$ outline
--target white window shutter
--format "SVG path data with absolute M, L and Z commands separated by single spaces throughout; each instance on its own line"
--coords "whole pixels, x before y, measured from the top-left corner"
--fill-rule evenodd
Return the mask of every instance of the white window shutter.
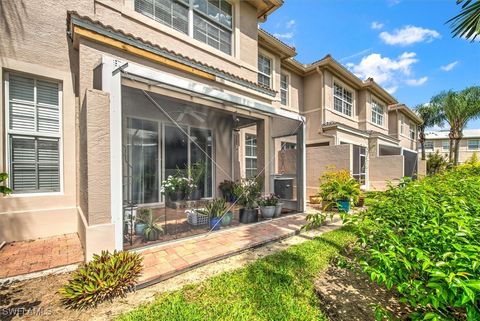
M 10 115 L 10 128 L 11 130 L 28 132 L 35 131 L 35 112 L 34 89 L 34 81 L 35 80 L 15 75 L 11 75 L 9 78 L 9 86 L 10 90 L 9 93 L 10 97 L 9 101 Z
M 38 139 L 37 143 L 38 157 L 38 189 L 42 191 L 56 191 L 60 189 L 59 157 L 59 147 L 58 140 L 52 139 Z
M 12 186 L 15 191 L 33 191 L 37 189 L 36 170 L 36 165 L 35 138 L 31 137 L 16 137 L 14 135 L 11 139 L 11 150 L 12 174 Z
M 60 128 L 59 125 L 59 102 L 58 100 L 59 84 L 50 82 L 42 81 L 38 80 L 37 83 L 37 128 L 38 132 L 45 133 L 58 133 Z

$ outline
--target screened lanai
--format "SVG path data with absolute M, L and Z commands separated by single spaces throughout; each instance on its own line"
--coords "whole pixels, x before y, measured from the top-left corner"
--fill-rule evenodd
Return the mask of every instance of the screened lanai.
M 121 232 L 122 248 L 130 249 L 218 231 L 265 220 L 255 204 L 255 218 L 247 222 L 242 219 L 241 211 L 244 206 L 237 198 L 224 194 L 224 184 L 238 184 L 249 178 L 255 178 L 261 189 L 260 196 L 271 193 L 278 193 L 278 181 L 285 178 L 289 183 L 282 190 L 280 216 L 303 211 L 304 201 L 304 179 L 303 118 L 292 113 L 277 113 L 274 108 L 237 94 L 231 93 L 180 78 L 165 75 L 148 68 L 131 64 L 123 66 L 116 61 L 115 66 L 122 66 L 112 72 L 111 108 L 118 109 L 114 116 L 122 125 L 113 129 L 120 133 L 114 153 L 121 155 Z M 215 225 L 206 210 L 211 203 L 223 198 L 227 204 Z M 117 204 L 114 200 L 120 190 L 116 184 L 112 193 L 112 205 Z M 253 139 L 246 141 L 243 135 L 246 128 Z M 116 210 L 112 207 L 112 216 L 118 215 Z M 288 160 L 288 171 L 284 165 Z M 249 165 L 248 176 L 245 169 Z

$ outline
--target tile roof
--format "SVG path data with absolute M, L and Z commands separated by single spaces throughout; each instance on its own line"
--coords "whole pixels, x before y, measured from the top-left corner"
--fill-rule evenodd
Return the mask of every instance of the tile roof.
M 426 132 L 425 136 L 427 140 L 428 139 L 449 139 L 449 130 L 441 130 L 437 131 L 434 131 Z M 463 137 L 466 138 L 480 138 L 480 129 L 464 129 L 463 132 Z
M 69 30 L 69 32 L 74 33 L 72 29 L 71 25 L 77 25 L 102 34 L 105 36 L 113 38 L 123 38 L 119 41 L 128 42 L 132 45 L 136 46 L 164 57 L 201 70 L 213 74 L 218 77 L 225 79 L 273 97 L 275 96 L 276 92 L 270 88 L 261 84 L 254 82 L 213 66 L 206 64 L 195 59 L 171 50 L 160 46 L 142 38 L 126 32 L 121 29 L 116 28 L 110 25 L 104 25 L 101 21 L 92 19 L 91 17 L 81 15 L 75 11 L 68 11 L 67 21 Z

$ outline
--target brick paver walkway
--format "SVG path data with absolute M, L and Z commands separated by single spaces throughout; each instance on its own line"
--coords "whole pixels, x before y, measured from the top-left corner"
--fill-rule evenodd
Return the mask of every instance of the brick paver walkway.
M 209 263 L 235 254 L 245 250 L 251 248 L 273 241 L 298 234 L 300 229 L 305 223 L 305 214 L 296 214 L 277 219 L 256 224 L 245 225 L 240 227 L 222 231 L 213 232 L 209 234 L 168 244 L 160 245 L 136 251 L 143 257 L 143 263 L 144 267 L 143 274 L 139 282 L 141 286 L 146 286 L 161 281 L 189 270 L 195 267 Z
M 29 241 L 15 242 L 7 244 L 0 250 L 0 279 L 8 278 L 36 272 L 77 263 L 83 262 L 84 258 L 83 251 L 79 240 L 77 234 L 67 234 L 63 235 Z

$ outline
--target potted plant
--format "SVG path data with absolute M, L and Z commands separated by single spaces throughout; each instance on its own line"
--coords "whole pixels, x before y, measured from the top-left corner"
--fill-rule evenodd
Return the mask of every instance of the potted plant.
M 183 199 L 183 181 L 180 176 L 179 178 L 177 175 L 169 175 L 166 180 L 162 181 L 161 192 L 162 192 L 167 196 L 170 202 L 175 202 L 180 200 Z
M 320 195 L 324 203 L 326 203 L 324 209 L 329 210 L 334 205 L 338 206 L 339 211 L 348 213 L 350 209 L 350 203 L 357 203 L 360 192 L 360 185 L 356 180 L 352 178 L 348 170 L 330 170 L 325 172 L 320 179 Z
M 258 200 L 258 204 L 260 207 L 260 211 L 263 217 L 267 219 L 272 219 L 275 213 L 275 208 L 278 203 L 278 199 L 279 200 L 277 196 L 273 194 L 269 194 L 262 197 Z
M 234 202 L 235 201 L 235 197 L 234 192 L 236 183 L 234 181 L 228 180 L 223 180 L 219 185 L 219 189 L 221 190 L 222 194 L 226 201 L 230 202 Z
M 152 209 L 150 208 L 141 208 L 137 210 L 137 215 L 135 219 L 135 234 L 139 236 L 143 235 L 144 230 L 146 226 L 146 222 L 148 221 L 150 215 L 152 215 Z
M 221 229 L 221 224 L 222 216 L 226 213 L 227 207 L 226 201 L 222 198 L 216 198 L 211 202 L 206 205 L 204 209 L 197 210 L 197 212 L 204 215 L 208 215 L 210 219 L 210 226 L 213 231 Z
M 201 190 L 199 187 L 201 183 L 205 176 L 206 168 L 206 166 L 205 161 L 202 160 L 195 163 L 188 167 L 188 173 L 191 181 L 189 182 L 191 190 L 189 194 L 191 200 L 199 200 L 202 196 Z
M 145 226 L 143 230 L 143 236 L 145 241 L 153 241 L 157 240 L 160 235 L 163 231 L 163 228 L 157 223 L 158 219 L 154 217 L 152 211 L 148 211 L 145 217 Z
M 261 192 L 261 185 L 257 178 L 250 178 L 243 180 L 237 184 L 235 184 L 234 193 L 238 203 L 244 207 L 240 209 L 240 223 L 250 223 L 258 221 L 257 206 L 256 202 Z

